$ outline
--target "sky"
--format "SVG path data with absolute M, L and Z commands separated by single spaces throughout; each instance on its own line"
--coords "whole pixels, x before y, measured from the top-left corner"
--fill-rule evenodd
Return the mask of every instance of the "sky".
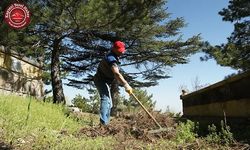
M 182 102 L 180 99 L 180 87 L 182 86 L 187 87 L 188 91 L 192 91 L 194 83 L 198 80 L 201 85 L 211 85 L 224 79 L 224 77 L 237 71 L 232 69 L 228 67 L 222 67 L 216 64 L 216 61 L 212 59 L 208 61 L 204 62 L 200 62 L 200 57 L 206 55 L 203 53 L 198 53 L 190 57 L 190 62 L 187 64 L 177 65 L 169 70 L 169 74 L 172 78 L 165 79 L 160 81 L 158 86 L 151 87 L 146 89 L 149 94 L 153 94 L 153 100 L 156 101 L 156 109 L 159 110 L 165 111 L 169 108 L 171 112 L 182 112 Z M 181 29 L 182 34 L 184 39 L 190 38 L 194 35 L 201 34 L 202 40 L 210 42 L 213 45 L 217 45 L 225 43 L 233 30 L 233 24 L 226 22 L 222 21 L 222 17 L 217 13 L 223 8 L 227 8 L 229 0 L 169 0 L 166 6 L 168 7 L 167 11 L 171 13 L 171 18 L 173 19 L 177 17 L 183 17 L 187 25 L 185 28 Z M 68 87 L 64 87 L 65 96 L 69 99 L 71 99 L 78 93 L 82 95 L 87 94 L 82 90 L 73 89 Z
M 194 90 L 193 86 L 197 78 L 201 85 L 210 85 L 223 80 L 225 76 L 237 72 L 237 71 L 232 69 L 228 67 L 222 67 L 218 65 L 214 59 L 204 62 L 200 62 L 200 57 L 205 55 L 203 53 L 199 53 L 191 56 L 189 64 L 179 65 L 172 68 L 170 72 L 171 78 L 161 81 L 158 87 L 153 87 L 148 89 L 149 93 L 153 93 L 153 97 L 156 101 L 156 108 L 159 109 L 166 110 L 167 106 L 169 106 L 170 110 L 174 112 L 182 112 L 182 102 L 179 97 L 181 93 L 179 88 L 182 86 L 186 86 L 190 91 Z M 184 39 L 191 37 L 193 35 L 201 34 L 202 40 L 210 42 L 210 44 L 215 45 L 225 43 L 233 30 L 233 24 L 226 22 L 222 21 L 222 16 L 218 15 L 218 12 L 223 8 L 227 8 L 229 0 L 169 0 L 167 5 L 168 9 L 167 8 L 168 12 L 172 13 L 172 18 L 179 17 L 183 17 L 187 23 L 187 27 L 186 27 L 181 30 Z

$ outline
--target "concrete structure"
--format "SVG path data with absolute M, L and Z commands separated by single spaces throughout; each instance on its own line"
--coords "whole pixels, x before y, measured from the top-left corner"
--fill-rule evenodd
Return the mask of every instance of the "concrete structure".
M 212 85 L 200 90 L 181 96 L 182 101 L 183 105 L 183 117 L 190 118 L 198 118 L 202 119 L 209 118 L 211 119 L 216 118 L 238 119 L 249 120 L 250 118 L 250 71 L 234 76 Z
M 17 53 L 6 49 L 2 46 L 0 46 L 0 92 L 4 94 L 11 93 L 15 93 L 19 95 L 29 95 L 33 96 L 37 98 L 42 98 L 44 95 L 44 86 L 41 77 L 42 73 L 42 69 L 41 65 L 34 61 L 29 59 L 28 58 Z

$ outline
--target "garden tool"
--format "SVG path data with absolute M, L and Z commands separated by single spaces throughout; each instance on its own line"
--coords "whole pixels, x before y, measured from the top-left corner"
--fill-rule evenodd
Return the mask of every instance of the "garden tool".
M 168 130 L 167 128 L 162 128 L 160 124 L 159 125 L 159 121 L 158 123 L 154 117 L 153 117 L 151 113 L 149 113 L 149 112 L 139 100 L 134 94 L 133 91 L 131 94 L 133 97 L 140 105 L 144 110 L 150 117 L 159 128 L 160 129 L 147 131 L 150 133 L 156 133 L 165 131 L 169 131 Z

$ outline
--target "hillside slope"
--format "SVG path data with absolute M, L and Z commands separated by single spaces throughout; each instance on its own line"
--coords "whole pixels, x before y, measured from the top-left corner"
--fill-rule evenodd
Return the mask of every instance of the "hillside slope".
M 104 127 L 99 127 L 98 122 L 98 115 L 85 113 L 69 113 L 65 107 L 60 105 L 56 105 L 51 103 L 43 102 L 30 98 L 25 98 L 14 96 L 8 96 L 0 95 L 0 149 L 19 149 L 23 150 L 36 149 L 77 150 L 84 149 L 165 149 L 210 149 L 245 149 L 250 148 L 249 144 L 236 142 L 229 130 L 222 130 L 225 132 L 220 132 L 214 128 L 206 137 L 198 137 L 196 124 L 188 120 L 185 122 L 178 121 L 178 119 L 171 117 L 171 113 L 166 113 L 152 112 L 156 119 L 160 122 L 161 126 L 168 129 L 167 131 L 155 133 L 154 134 L 147 132 L 153 129 L 158 129 L 154 123 L 142 110 L 133 114 L 124 114 L 118 118 L 112 118 L 109 125 Z

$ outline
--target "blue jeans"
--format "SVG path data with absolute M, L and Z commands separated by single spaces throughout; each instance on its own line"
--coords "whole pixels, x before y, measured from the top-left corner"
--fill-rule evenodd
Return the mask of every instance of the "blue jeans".
M 109 85 L 105 82 L 100 80 L 96 80 L 94 81 L 100 96 L 101 103 L 100 104 L 100 122 L 105 125 L 107 125 L 109 122 L 111 109 L 112 107 L 112 101 L 110 91 Z

